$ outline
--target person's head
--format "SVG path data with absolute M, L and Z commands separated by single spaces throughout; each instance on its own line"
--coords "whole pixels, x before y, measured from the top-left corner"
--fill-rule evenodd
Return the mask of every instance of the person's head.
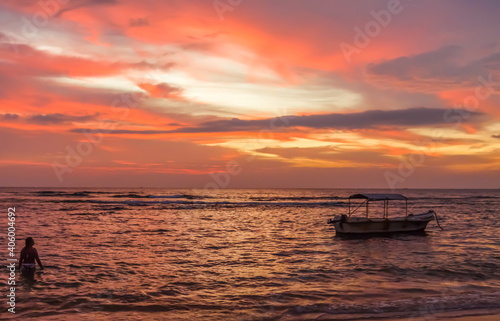
M 32 247 L 35 243 L 34 239 L 31 237 L 27 237 L 25 243 L 26 241 L 26 247 Z

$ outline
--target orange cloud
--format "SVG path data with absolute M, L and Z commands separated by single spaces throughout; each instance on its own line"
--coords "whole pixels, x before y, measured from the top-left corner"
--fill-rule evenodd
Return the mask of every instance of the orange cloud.
M 151 84 L 144 83 L 142 84 L 137 84 L 140 88 L 148 92 L 151 97 L 158 98 L 164 98 L 175 99 L 177 100 L 182 98 L 183 90 L 165 83 Z

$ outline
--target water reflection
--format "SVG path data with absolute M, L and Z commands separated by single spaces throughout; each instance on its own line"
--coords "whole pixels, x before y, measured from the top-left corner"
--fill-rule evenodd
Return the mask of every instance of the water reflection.
M 446 307 L 485 306 L 499 301 L 493 294 L 498 288 L 500 276 L 498 270 L 498 223 L 485 215 L 499 206 L 500 202 L 496 201 L 483 210 L 471 201 L 467 210 L 446 200 L 424 201 L 433 205 L 450 205 L 440 209 L 444 233 L 429 225 L 427 235 L 398 235 L 360 239 L 347 239 L 334 236 L 334 229 L 326 224 L 326 219 L 346 209 L 330 205 L 235 205 L 235 202 L 257 202 L 262 199 L 285 203 L 329 200 L 345 191 L 225 191 L 207 198 L 207 202 L 220 202 L 216 205 L 125 203 L 126 198 L 105 196 L 119 194 L 130 195 L 130 190 L 93 195 L 94 203 L 72 196 L 69 202 L 66 196 L 27 197 L 23 202 L 24 208 L 39 209 L 37 215 L 27 213 L 19 219 L 19 226 L 44 226 L 43 232 L 36 235 L 47 269 L 45 274 L 37 274 L 33 284 L 21 280 L 36 308 L 20 305 L 19 315 L 29 318 L 39 313 L 61 314 L 60 320 L 71 319 L 70 313 L 87 316 L 92 319 L 148 318 L 138 312 L 151 311 L 149 316 L 179 320 L 205 319 L 216 320 L 287 318 L 307 319 L 322 314 L 334 318 L 341 314 L 370 316 L 418 309 L 417 301 L 448 300 Z M 481 214 L 473 223 L 481 227 L 464 234 L 462 221 L 475 210 Z M 153 190 L 139 192 L 145 194 L 189 194 L 186 192 Z M 454 289 L 452 298 L 441 296 L 443 285 Z M 440 197 L 448 197 L 450 192 L 441 192 Z M 469 301 L 459 301 L 460 294 Z M 53 243 L 56 238 L 66 242 Z

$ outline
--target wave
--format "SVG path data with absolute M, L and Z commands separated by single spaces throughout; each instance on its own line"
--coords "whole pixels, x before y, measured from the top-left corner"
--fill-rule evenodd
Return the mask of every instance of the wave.
M 208 196 L 186 194 L 170 195 L 158 195 L 142 194 L 134 192 L 118 193 L 114 192 L 92 191 L 80 191 L 74 192 L 54 191 L 40 191 L 32 192 L 32 194 L 42 197 L 94 197 L 98 195 L 107 196 L 113 198 L 123 198 L 146 199 L 156 199 L 154 198 L 163 199 L 200 199 L 213 198 Z
M 71 193 L 59 191 L 38 191 L 32 193 L 36 195 L 44 197 L 90 197 L 92 193 L 93 195 L 95 192 L 84 191 Z
M 461 200 L 482 199 L 499 199 L 500 197 L 500 196 L 482 195 L 479 195 L 475 196 L 463 196 L 443 197 L 410 197 L 409 200 L 435 200 L 440 201 L 440 200 L 444 201 L 449 200 Z
M 473 293 L 438 294 L 421 298 L 408 298 L 392 299 L 382 296 L 368 302 L 340 294 L 326 297 L 320 292 L 311 292 L 275 291 L 271 294 L 249 294 L 221 296 L 217 301 L 185 299 L 187 293 L 195 289 L 200 289 L 200 284 L 195 282 L 172 282 L 167 286 L 151 291 L 133 292 L 118 288 L 114 290 L 104 290 L 84 298 L 74 295 L 46 298 L 42 297 L 34 299 L 39 305 L 48 307 L 45 311 L 55 308 L 59 312 L 55 315 L 63 316 L 73 312 L 62 308 L 70 306 L 77 311 L 113 313 L 112 315 L 119 320 L 123 312 L 158 312 L 181 313 L 194 319 L 209 319 L 218 313 L 223 313 L 226 319 L 249 320 L 314 320 L 321 314 L 321 319 L 344 320 L 376 320 L 394 318 L 435 318 L 441 314 L 452 312 L 457 316 L 481 315 L 492 314 L 498 310 L 499 292 L 480 295 Z M 32 317 L 44 312 L 26 311 L 24 317 Z M 59 286 L 66 288 L 77 287 L 79 284 L 60 283 Z M 297 304 L 297 299 L 304 302 Z
M 268 202 L 269 201 L 279 201 L 284 200 L 293 201 L 324 200 L 332 200 L 347 199 L 342 197 L 334 196 L 320 196 L 316 197 L 250 197 L 250 199 L 258 201 Z
M 207 196 L 192 195 L 186 194 L 182 194 L 180 195 L 149 195 L 148 198 L 158 198 L 177 199 L 183 199 L 181 198 L 190 199 L 200 199 L 211 198 Z
M 80 198 L 103 198 L 108 197 L 112 198 L 133 199 L 161 199 L 184 200 L 199 200 L 214 199 L 214 196 L 204 195 L 183 194 L 163 195 L 143 194 L 139 192 L 129 191 L 121 193 L 116 191 L 87 191 L 89 190 L 71 192 L 61 191 L 43 190 L 43 191 L 30 192 L 39 197 Z M 334 201 L 347 201 L 348 197 L 332 196 L 252 196 L 247 200 L 264 204 L 283 204 L 287 206 L 291 203 L 317 204 L 318 202 L 327 203 Z M 471 200 L 481 200 L 496 199 L 500 198 L 499 196 L 491 195 L 471 195 L 467 196 L 449 196 L 432 196 L 410 197 L 409 201 L 440 201 L 445 202 L 451 200 L 460 200 L 464 201 Z
M 213 201 L 199 201 L 177 200 L 160 200 L 156 201 L 136 200 L 125 200 L 121 201 L 103 200 L 82 200 L 79 202 L 86 202 L 102 204 L 124 204 L 134 206 L 148 206 L 160 204 L 167 205 L 190 205 L 194 208 L 199 208 L 199 206 L 212 207 L 243 207 L 266 206 L 293 207 L 311 206 L 336 207 L 342 207 L 346 204 L 342 202 L 241 202 L 219 201 L 221 202 Z
M 147 195 L 143 195 L 135 193 L 128 193 L 124 194 L 116 194 L 109 197 L 118 198 L 146 198 L 149 196 Z
M 309 317 L 320 313 L 324 315 L 333 317 L 337 320 L 349 320 L 389 318 L 415 318 L 455 311 L 460 311 L 465 314 L 467 310 L 490 309 L 498 308 L 499 293 L 494 293 L 487 295 L 478 296 L 477 293 L 459 293 L 455 294 L 445 294 L 430 296 L 423 298 L 413 298 L 393 300 L 382 299 L 368 303 L 352 303 L 348 302 L 327 304 L 324 303 L 320 304 L 281 306 L 270 307 L 270 311 L 280 312 L 279 315 L 288 315 L 304 319 L 309 319 Z

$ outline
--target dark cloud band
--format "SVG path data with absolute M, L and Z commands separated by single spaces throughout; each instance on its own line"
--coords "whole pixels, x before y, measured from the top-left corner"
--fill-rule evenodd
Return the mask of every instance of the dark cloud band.
M 396 110 L 377 110 L 343 114 L 336 113 L 328 114 L 296 116 L 286 116 L 273 118 L 254 120 L 230 119 L 205 122 L 195 127 L 186 127 L 173 130 L 111 130 L 89 129 L 78 128 L 70 131 L 75 132 L 94 132 L 120 134 L 159 134 L 182 133 L 206 133 L 252 131 L 267 129 L 272 130 L 285 127 L 296 128 L 301 127 L 319 129 L 340 129 L 344 130 L 367 129 L 382 128 L 386 127 L 395 128 L 401 128 L 427 126 L 432 126 L 446 124 L 450 118 L 450 111 L 458 116 L 463 114 L 466 110 L 459 110 L 420 107 L 415 108 Z M 466 121 L 471 122 L 483 114 L 477 112 L 467 112 L 469 116 Z

